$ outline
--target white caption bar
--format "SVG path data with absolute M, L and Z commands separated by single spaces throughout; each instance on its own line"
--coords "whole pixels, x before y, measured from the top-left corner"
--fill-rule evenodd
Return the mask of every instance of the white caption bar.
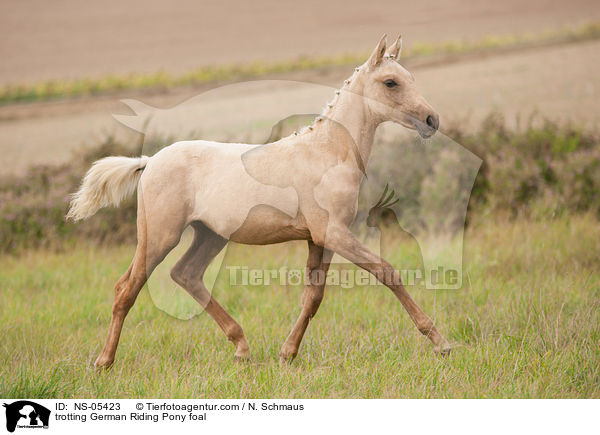
M 6 406 L 0 410 L 1 433 L 29 434 L 115 434 L 142 431 L 150 434 L 174 431 L 178 434 L 219 433 L 301 434 L 320 433 L 368 434 L 376 430 L 390 430 L 394 433 L 458 433 L 462 434 L 551 433 L 588 433 L 595 425 L 594 419 L 600 402 L 594 400 L 525 400 L 272 400 L 268 399 L 248 400 L 157 400 L 147 399 L 103 400 L 72 399 L 64 400 L 32 399 L 6 399 L 1 401 Z

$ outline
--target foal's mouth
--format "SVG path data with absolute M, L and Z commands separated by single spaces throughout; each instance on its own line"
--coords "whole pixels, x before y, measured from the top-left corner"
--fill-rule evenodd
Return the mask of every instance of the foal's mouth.
M 432 137 L 438 130 L 439 126 L 439 116 L 434 113 L 426 115 L 423 121 L 416 117 L 415 116 L 405 115 L 403 124 L 409 128 L 414 128 L 419 134 L 424 139 Z
M 412 123 L 415 128 L 421 137 L 425 139 L 432 137 L 437 131 L 437 128 L 435 128 L 429 125 L 424 123 L 417 120 L 412 120 Z

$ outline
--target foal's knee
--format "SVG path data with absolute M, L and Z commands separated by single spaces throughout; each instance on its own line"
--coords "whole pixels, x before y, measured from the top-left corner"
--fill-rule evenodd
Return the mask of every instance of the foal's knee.
M 200 268 L 196 269 L 191 265 L 186 262 L 179 262 L 171 269 L 170 274 L 171 278 L 178 284 L 184 288 L 188 288 L 194 285 L 197 281 L 202 281 L 204 274 L 204 269 Z
M 304 292 L 302 300 L 302 304 L 308 315 L 311 319 L 316 313 L 322 301 L 324 296 L 324 292 L 322 287 L 317 288 L 312 288 Z
M 170 274 L 171 278 L 178 284 L 184 288 L 188 288 L 194 284 L 197 280 L 202 280 L 203 276 L 203 269 L 197 270 L 192 268 L 188 263 L 184 262 L 179 262 L 171 269 Z
M 324 292 L 319 289 L 315 290 L 314 288 L 313 291 L 310 291 L 306 293 L 304 297 L 303 304 L 309 306 L 318 306 L 322 301 L 324 296 Z
M 185 279 L 184 281 L 182 272 L 178 266 L 179 265 L 176 265 L 171 269 L 170 274 L 170 278 L 178 284 L 185 288 Z

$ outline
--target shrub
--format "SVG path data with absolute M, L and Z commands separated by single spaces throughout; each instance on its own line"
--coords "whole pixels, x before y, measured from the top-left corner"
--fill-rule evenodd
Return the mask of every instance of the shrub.
M 65 221 L 64 217 L 68 209 L 70 194 L 77 189 L 83 176 L 94 160 L 110 155 L 134 155 L 132 151 L 116 143 L 110 138 L 99 146 L 73 158 L 70 163 L 57 166 L 43 165 L 34 166 L 21 176 L 6 177 L 0 180 L 0 252 L 13 252 L 32 247 L 60 247 L 66 240 L 83 239 L 95 242 L 115 243 L 135 241 L 135 202 L 131 199 L 117 209 L 111 208 L 102 210 L 95 218 L 74 225 Z
M 585 131 L 578 127 L 531 119 L 523 127 L 509 128 L 500 114 L 491 114 L 474 133 L 468 133 L 458 125 L 447 128 L 446 134 L 484 160 L 468 198 L 462 194 L 470 182 L 462 165 L 464 158 L 435 146 L 423 147 L 421 143 L 401 142 L 389 139 L 382 141 L 369 164 L 368 178 L 377 186 L 383 186 L 392 179 L 398 201 L 399 220 L 405 229 L 412 232 L 420 228 L 441 225 L 441 230 L 455 229 L 462 224 L 463 216 L 451 215 L 443 216 L 452 206 L 438 196 L 442 190 L 454 192 L 450 197 L 454 202 L 469 201 L 468 221 L 479 216 L 502 215 L 540 219 L 567 213 L 593 212 L 600 218 L 600 142 L 597 132 Z M 23 175 L 0 178 L 0 252 L 14 252 L 33 247 L 60 248 L 72 241 L 113 244 L 134 242 L 136 237 L 136 199 L 129 199 L 121 207 L 104 209 L 91 219 L 75 224 L 65 222 L 64 217 L 68 208 L 69 194 L 75 191 L 93 161 L 108 155 L 139 155 L 136 151 L 108 139 L 97 147 L 74 156 L 70 163 L 56 166 L 33 166 Z M 362 190 L 358 213 L 367 214 L 382 193 Z M 428 223 L 422 216 L 437 215 L 443 217 Z M 399 165 L 399 161 L 411 163 Z

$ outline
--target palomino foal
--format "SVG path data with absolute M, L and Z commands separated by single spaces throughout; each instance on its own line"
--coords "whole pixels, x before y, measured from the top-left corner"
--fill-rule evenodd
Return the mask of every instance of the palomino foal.
M 192 225 L 195 237 L 188 250 L 171 271 L 172 278 L 199 302 L 234 344 L 236 358 L 249 358 L 250 352 L 242 328 L 209 293 L 203 282 L 203 275 L 210 262 L 230 240 L 243 244 L 261 245 L 296 240 L 308 240 L 307 281 L 303 294 L 301 312 L 280 352 L 281 361 L 291 361 L 297 354 L 300 343 L 310 320 L 316 313 L 324 294 L 324 280 L 314 278 L 326 274 L 333 254 L 337 253 L 373 274 L 396 295 L 419 330 L 433 342 L 436 352 L 447 353 L 450 348 L 431 320 L 419 307 L 403 286 L 399 273 L 388 262 L 371 252 L 356 239 L 348 228 L 356 216 L 359 189 L 369 157 L 376 128 L 380 123 L 390 120 L 416 130 L 424 137 L 432 136 L 438 128 L 438 116 L 416 89 L 412 75 L 397 62 L 401 49 L 400 37 L 387 51 L 384 35 L 367 61 L 355 71 L 313 124 L 302 131 L 266 145 L 231 144 L 198 140 L 179 142 L 165 148 L 150 158 L 110 157 L 97 161 L 87 173 L 80 189 L 74 196 L 67 217 L 77 220 L 89 217 L 102 206 L 117 205 L 137 188 L 138 201 L 136 253 L 129 268 L 116 284 L 111 323 L 104 347 L 96 361 L 96 366 L 107 367 L 113 363 L 124 320 L 142 287 L 153 270 L 178 243 L 185 228 Z

